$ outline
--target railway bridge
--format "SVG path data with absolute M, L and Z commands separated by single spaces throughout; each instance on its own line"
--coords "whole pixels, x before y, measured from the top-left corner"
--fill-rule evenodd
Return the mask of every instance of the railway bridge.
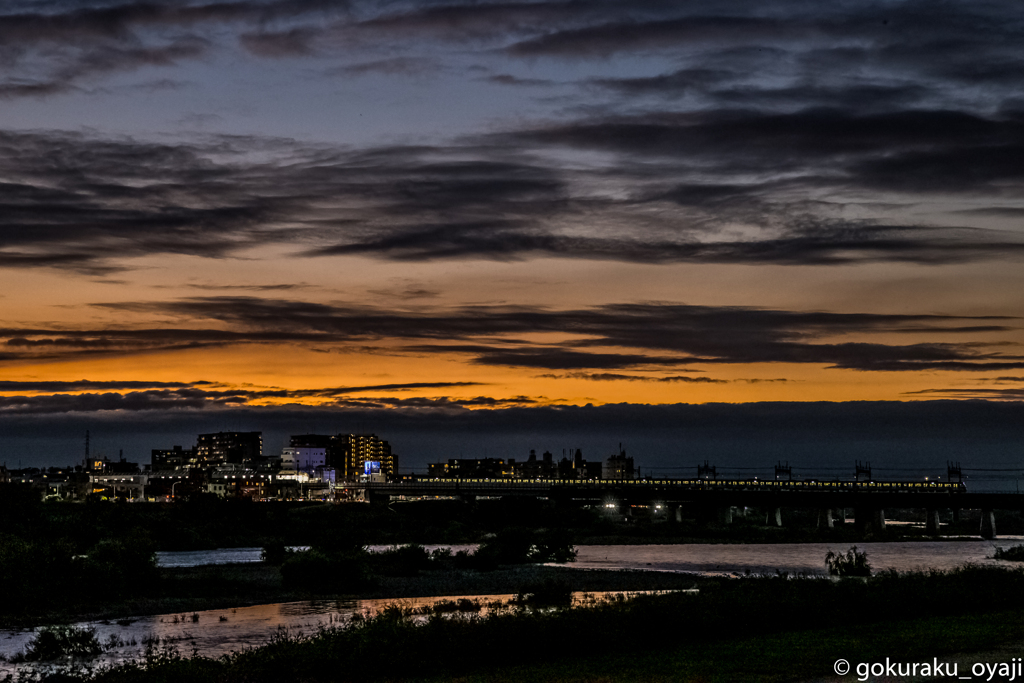
M 649 479 L 627 480 L 427 479 L 365 483 L 363 487 L 364 496 L 372 503 L 386 504 L 394 498 L 452 497 L 467 501 L 482 497 L 528 497 L 548 499 L 559 505 L 597 505 L 628 510 L 631 505 L 662 505 L 671 519 L 681 520 L 683 509 L 695 510 L 699 518 L 730 524 L 733 509 L 751 507 L 766 510 L 769 523 L 781 526 L 783 508 L 819 510 L 818 526 L 833 527 L 835 511 L 853 510 L 856 526 L 864 532 L 885 528 L 885 509 L 917 508 L 926 511 L 926 528 L 929 533 L 939 534 L 939 511 L 951 510 L 956 520 L 961 510 L 978 509 L 982 511 L 979 531 L 983 537 L 992 538 L 996 535 L 995 510 L 1024 510 L 1024 494 L 969 492 L 962 483 L 917 481 L 911 482 Z

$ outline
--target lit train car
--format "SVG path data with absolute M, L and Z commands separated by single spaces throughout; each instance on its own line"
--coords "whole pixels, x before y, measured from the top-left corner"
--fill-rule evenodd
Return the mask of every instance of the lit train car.
M 414 476 L 403 477 L 403 482 L 409 484 L 462 487 L 486 486 L 539 487 L 571 487 L 578 488 L 599 486 L 648 487 L 668 486 L 698 490 L 739 490 L 836 491 L 928 491 L 957 493 L 967 491 L 963 482 L 919 481 L 846 481 L 806 480 L 717 479 L 655 479 L 651 478 L 618 480 L 592 479 L 588 480 L 570 479 L 464 478 L 422 478 Z
M 670 484 L 708 490 L 720 489 L 724 490 L 733 489 L 749 490 L 754 489 L 831 491 L 829 490 L 897 491 L 933 491 L 962 492 L 966 491 L 965 483 L 959 482 L 921 481 L 847 481 L 803 480 L 717 479 L 713 480 L 693 479 L 684 480 L 647 480 L 654 484 Z

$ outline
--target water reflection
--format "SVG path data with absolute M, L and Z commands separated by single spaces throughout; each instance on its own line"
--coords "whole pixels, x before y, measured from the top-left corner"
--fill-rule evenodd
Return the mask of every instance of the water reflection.
M 196 654 L 213 658 L 265 644 L 280 634 L 292 636 L 312 635 L 321 629 L 347 625 L 354 615 L 371 616 L 388 606 L 396 605 L 424 614 L 438 602 L 466 600 L 480 604 L 481 608 L 470 613 L 484 615 L 501 605 L 507 605 L 514 598 L 513 594 L 447 596 L 396 599 L 346 599 L 301 601 L 141 617 L 114 623 L 108 621 L 78 622 L 77 627 L 95 629 L 96 636 L 103 643 L 120 643 L 93 661 L 99 665 L 107 665 L 130 659 L 142 659 L 147 643 L 159 648 L 172 647 L 183 655 Z M 22 651 L 35 634 L 33 630 L 0 631 L 0 653 L 8 658 Z M 577 604 L 629 593 L 620 592 L 574 593 L 573 598 Z M 0 662 L 0 675 L 28 669 L 38 669 L 40 665 Z

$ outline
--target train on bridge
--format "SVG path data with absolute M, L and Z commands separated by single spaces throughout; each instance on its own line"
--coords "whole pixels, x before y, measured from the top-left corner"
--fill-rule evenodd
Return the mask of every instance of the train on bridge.
M 728 491 L 728 490 L 753 491 L 783 490 L 788 491 L 869 491 L 887 492 L 910 491 L 922 492 L 929 491 L 950 493 L 965 492 L 967 488 L 963 482 L 920 481 L 863 481 L 797 480 L 727 479 L 656 479 L 652 478 L 616 480 L 598 479 L 529 479 L 507 478 L 410 478 L 401 479 L 402 484 L 457 487 L 478 485 L 503 486 L 543 487 L 632 486 L 640 487 L 659 486 L 670 486 L 677 489 Z

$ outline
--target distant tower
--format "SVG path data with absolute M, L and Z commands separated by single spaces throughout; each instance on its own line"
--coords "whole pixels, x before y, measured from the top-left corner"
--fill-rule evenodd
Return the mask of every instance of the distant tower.
M 90 434 L 88 429 L 85 437 L 85 460 L 87 465 L 90 458 Z
M 705 460 L 703 465 L 698 464 L 697 471 L 698 469 L 698 479 L 707 480 L 713 480 L 717 479 L 716 466 L 710 465 L 708 460 Z

